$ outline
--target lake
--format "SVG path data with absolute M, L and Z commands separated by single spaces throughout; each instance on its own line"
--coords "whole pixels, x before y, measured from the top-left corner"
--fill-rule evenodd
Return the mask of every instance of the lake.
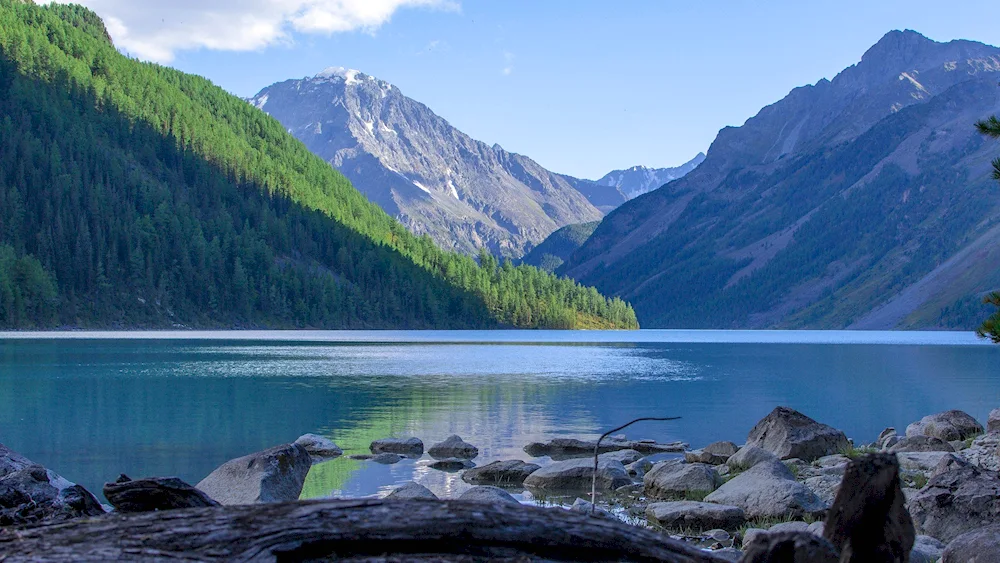
M 858 443 L 872 441 L 886 425 L 901 429 L 924 415 L 957 407 L 984 421 L 989 411 L 1000 406 L 1000 347 L 983 343 L 970 333 L 810 331 L 642 331 L 626 332 L 500 331 L 287 331 L 262 332 L 0 333 L 0 442 L 99 494 L 102 484 L 119 476 L 179 476 L 193 485 L 226 460 L 292 440 L 308 431 L 329 436 L 349 453 L 365 453 L 372 439 L 417 436 L 428 446 L 454 433 L 481 448 L 477 465 L 500 459 L 532 459 L 521 450 L 528 443 L 562 436 L 589 437 L 641 416 L 682 416 L 677 422 L 639 424 L 627 430 L 629 437 L 688 442 L 695 448 L 720 439 L 742 443 L 753 424 L 777 405 L 788 405 L 844 431 Z M 302 496 L 373 495 L 414 479 L 443 496 L 454 496 L 467 487 L 457 475 L 430 469 L 426 458 L 387 466 L 341 458 L 313 467 Z

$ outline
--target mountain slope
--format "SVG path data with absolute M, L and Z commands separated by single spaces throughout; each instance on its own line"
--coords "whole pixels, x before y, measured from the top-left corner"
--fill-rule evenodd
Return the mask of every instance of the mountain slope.
M 650 168 L 643 166 L 634 166 L 625 170 L 614 170 L 595 182 L 597 185 L 613 187 L 620 191 L 628 199 L 632 199 L 662 186 L 672 181 L 683 177 L 692 171 L 704 161 L 705 153 L 699 153 L 696 157 L 680 166 L 671 168 Z
M 38 6 L 16 0 L 0 0 L 0 325 L 7 327 L 44 326 L 130 327 L 213 326 L 348 327 L 635 326 L 629 305 L 533 268 L 502 268 L 489 260 L 480 268 L 471 258 L 439 250 L 429 239 L 415 237 L 351 186 L 347 180 L 298 142 L 276 121 L 200 77 L 126 58 L 115 50 L 98 16 L 76 5 Z
M 395 86 L 354 70 L 331 68 L 313 77 L 277 83 L 262 90 L 250 102 L 277 119 L 308 148 L 346 175 L 355 187 L 417 234 L 428 234 L 440 245 L 472 255 L 484 246 L 497 255 L 518 256 L 562 225 L 597 220 L 603 215 L 563 176 L 549 172 L 530 159 L 472 139 L 424 106 L 402 94 Z
M 1000 268 L 991 257 L 1000 196 L 987 171 L 997 146 L 981 138 L 972 126 L 977 119 L 1000 111 L 1000 49 L 966 40 L 939 44 L 911 31 L 889 33 L 865 54 L 860 62 L 829 80 L 793 90 L 785 99 L 763 109 L 741 127 L 722 129 L 701 165 L 685 177 L 631 201 L 610 214 L 560 271 L 609 293 L 631 299 L 645 326 L 872 328 L 975 327 L 983 309 L 971 305 L 982 292 L 1000 286 Z M 891 307 L 892 314 L 872 314 L 881 307 Z
M 531 265 L 550 272 L 554 271 L 565 262 L 571 254 L 581 247 L 598 226 L 599 222 L 593 222 L 566 226 L 559 229 L 547 237 L 544 241 L 533 248 L 520 262 L 524 264 Z

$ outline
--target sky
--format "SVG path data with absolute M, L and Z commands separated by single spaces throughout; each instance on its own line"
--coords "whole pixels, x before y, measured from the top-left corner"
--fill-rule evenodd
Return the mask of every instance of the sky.
M 550 170 L 593 180 L 612 170 L 638 165 L 654 167 L 676 166 L 707 150 L 719 129 L 740 124 L 796 87 L 830 77 L 860 60 L 863 53 L 891 29 L 914 29 L 935 40 L 970 39 L 1000 46 L 1000 26 L 996 26 L 996 0 L 836 0 L 707 0 L 682 2 L 670 0 L 170 0 L 74 0 L 101 14 L 120 51 L 203 76 L 238 96 L 249 97 L 274 82 L 311 76 L 332 65 L 356 69 L 395 84 L 405 95 L 423 103 L 471 137 L 529 156 Z

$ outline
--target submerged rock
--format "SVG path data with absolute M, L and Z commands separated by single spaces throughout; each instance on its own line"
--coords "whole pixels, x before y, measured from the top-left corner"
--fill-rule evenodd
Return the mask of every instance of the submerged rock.
M 323 459 L 327 459 L 342 456 L 343 450 L 328 438 L 314 434 L 306 434 L 296 439 L 294 443 L 303 447 L 311 455 Z
M 484 466 L 469 469 L 462 474 L 463 481 L 472 484 L 484 484 L 504 486 L 521 486 L 528 476 L 539 469 L 540 465 L 525 462 L 520 460 L 510 460 L 493 462 Z
M 984 429 L 973 417 L 960 410 L 950 410 L 941 413 L 925 416 L 921 420 L 908 425 L 905 432 L 907 437 L 917 436 L 921 435 L 935 437 L 945 441 L 964 440 L 983 433 Z
M 575 459 L 564 461 L 558 461 L 534 471 L 524 481 L 524 486 L 539 491 L 581 491 L 590 489 L 594 470 L 593 459 Z M 612 491 L 622 486 L 632 483 L 622 463 L 612 460 L 600 460 L 598 466 L 596 484 L 598 490 L 605 491 Z
M 827 425 L 820 423 L 793 409 L 785 407 L 776 407 L 773 411 L 755 425 L 748 435 L 746 446 L 756 446 L 773 453 L 781 459 L 797 458 L 806 461 L 812 461 L 824 456 L 839 453 L 849 447 L 850 443 L 843 432 Z
M 465 469 L 473 468 L 476 465 L 468 459 L 452 458 L 435 460 L 428 466 L 434 469 L 444 471 L 453 472 Z
M 213 499 L 224 505 L 232 505 L 277 502 L 297 500 L 300 494 L 306 477 L 312 464 L 312 460 L 305 448 L 297 444 L 286 444 L 228 461 L 215 470 L 195 486 Z
M 370 461 L 381 464 L 385 465 L 389 465 L 397 463 L 404 458 L 398 454 L 385 452 L 374 455 L 370 457 Z
M 524 451 L 533 457 L 549 456 L 555 459 L 563 459 L 593 455 L 597 444 L 596 440 L 588 441 L 570 438 L 557 438 L 546 443 L 534 442 L 524 447 Z M 682 453 L 688 446 L 681 442 L 663 444 L 645 440 L 636 441 L 622 438 L 609 438 L 602 441 L 598 454 L 615 451 L 631 449 L 647 455 L 657 453 Z
M 478 456 L 479 452 L 478 448 L 466 442 L 457 435 L 451 435 L 443 441 L 430 447 L 427 454 L 436 459 L 459 458 L 468 459 L 472 459 Z
M 401 455 L 420 457 L 424 450 L 424 443 L 419 439 L 414 437 L 409 439 L 387 438 L 373 441 L 370 445 L 370 450 L 372 454 L 387 453 L 393 453 Z
M 219 503 L 212 499 L 208 495 L 176 477 L 160 478 L 155 477 L 133 480 L 122 474 L 115 483 L 106 483 L 103 488 L 104 496 L 117 512 L 124 513 L 146 512 L 199 507 L 219 506 Z

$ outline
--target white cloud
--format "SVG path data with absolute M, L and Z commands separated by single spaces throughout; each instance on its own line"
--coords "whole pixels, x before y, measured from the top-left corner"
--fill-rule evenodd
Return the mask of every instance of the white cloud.
M 92 9 L 104 19 L 109 32 L 118 47 L 140 58 L 161 62 L 170 62 L 177 51 L 203 48 L 217 50 L 247 51 L 289 41 L 291 32 L 328 34 L 358 30 L 371 32 L 388 21 L 399 8 L 424 7 L 453 10 L 458 8 L 457 0 L 170 0 L 72 0 Z
M 505 64 L 502 70 L 502 74 L 506 76 L 512 74 L 513 70 L 514 54 L 505 50 L 503 54 Z

